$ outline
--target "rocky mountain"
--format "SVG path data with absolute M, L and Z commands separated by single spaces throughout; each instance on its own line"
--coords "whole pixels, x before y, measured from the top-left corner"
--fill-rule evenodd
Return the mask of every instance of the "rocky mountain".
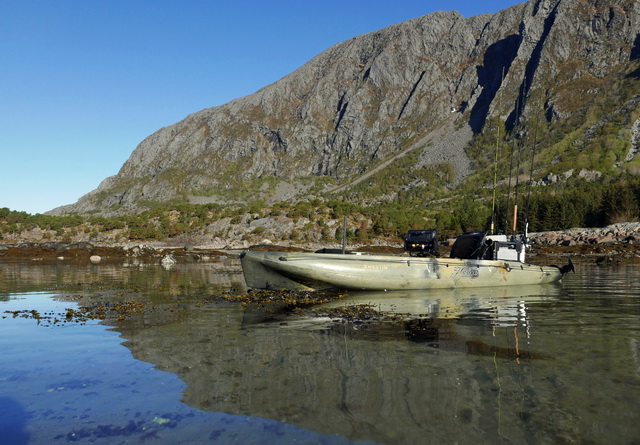
M 336 44 L 287 76 L 249 96 L 194 113 L 174 125 L 159 130 L 142 141 L 116 175 L 108 178 L 74 204 L 54 209 L 51 214 L 92 213 L 111 215 L 139 212 L 149 203 L 181 200 L 196 203 L 228 203 L 262 200 L 266 203 L 343 193 L 402 158 L 410 156 L 412 169 L 450 169 L 444 180 L 451 186 L 460 183 L 480 167 L 469 146 L 493 118 L 506 123 L 506 130 L 546 125 L 541 150 L 558 150 L 558 142 L 570 136 L 570 143 L 579 148 L 604 131 L 617 132 L 624 145 L 613 150 L 612 167 L 629 172 L 638 160 L 640 117 L 640 3 L 636 0 L 531 0 L 496 13 L 466 18 L 455 12 L 437 12 Z M 543 179 L 563 157 L 557 153 L 548 157 L 548 166 L 535 172 Z M 410 176 L 404 186 L 410 188 L 416 179 Z

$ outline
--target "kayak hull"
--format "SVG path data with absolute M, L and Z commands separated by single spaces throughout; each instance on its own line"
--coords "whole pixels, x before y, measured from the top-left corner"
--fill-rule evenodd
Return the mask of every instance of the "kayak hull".
M 293 252 L 257 251 L 247 250 L 240 255 L 245 281 L 249 287 L 260 289 L 319 290 L 326 289 L 375 290 L 413 290 L 541 284 L 560 281 L 564 274 L 561 268 L 554 266 L 538 266 L 517 261 L 413 257 L 389 255 L 347 254 L 337 254 Z

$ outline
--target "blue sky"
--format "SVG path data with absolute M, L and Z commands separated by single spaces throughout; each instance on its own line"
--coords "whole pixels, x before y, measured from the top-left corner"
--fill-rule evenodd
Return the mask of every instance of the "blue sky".
M 313 1 L 288 0 L 229 2 L 225 1 L 111 0 L 1 0 L 0 10 L 0 206 L 35 214 L 75 202 L 81 196 L 96 188 L 103 179 L 116 173 L 141 141 L 156 130 L 179 121 L 191 113 L 250 94 L 290 73 L 324 50 L 341 41 L 439 10 L 455 10 L 467 17 L 501 10 L 521 2 L 513 0 L 453 0 L 442 2 L 424 0 L 368 1 L 333 0 Z

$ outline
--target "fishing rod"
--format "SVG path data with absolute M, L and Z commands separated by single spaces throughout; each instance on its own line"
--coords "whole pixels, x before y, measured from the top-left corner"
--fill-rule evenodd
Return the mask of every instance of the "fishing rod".
M 505 68 L 503 66 L 502 71 L 499 95 L 498 117 L 497 128 L 496 144 L 494 164 L 493 192 L 491 222 L 490 230 L 492 235 L 495 234 L 494 227 L 495 229 L 496 205 L 496 197 L 497 179 L 498 161 L 500 149 L 500 124 L 501 126 L 499 115 L 501 109 L 502 97 L 502 85 L 504 82 L 504 72 Z
M 531 191 L 533 180 L 534 161 L 537 150 L 537 146 L 538 142 L 537 138 L 538 136 L 538 129 L 539 127 L 537 120 L 534 135 L 534 143 L 532 148 L 530 170 L 530 174 L 529 181 L 527 187 L 527 196 L 525 210 L 525 232 L 528 232 L 529 218 L 530 201 L 531 197 Z
M 511 203 L 511 186 L 512 180 L 513 162 L 515 147 L 517 142 L 515 135 L 515 129 L 518 127 L 519 119 L 520 96 L 518 95 L 516 102 L 516 113 L 513 131 L 514 132 L 513 141 L 511 149 L 510 160 L 509 176 L 508 183 L 508 189 L 507 204 L 505 212 L 505 232 L 509 226 L 509 210 Z M 517 203 L 514 212 L 514 227 L 517 215 Z M 515 232 L 515 226 L 512 231 L 513 235 Z
M 514 207 L 513 214 L 512 235 L 515 235 L 517 230 L 518 204 L 518 189 L 519 183 L 520 161 L 521 148 L 522 144 L 518 140 L 518 134 L 516 129 L 520 127 L 520 118 L 522 113 L 521 108 L 523 107 L 525 90 L 526 88 L 526 76 L 525 76 L 518 95 L 516 103 L 516 114 L 513 132 L 513 140 L 510 165 L 509 178 L 509 191 L 507 209 L 508 212 L 511 190 L 512 170 L 513 162 L 513 158 L 516 145 L 518 146 L 517 153 L 517 158 L 516 181 L 514 188 Z M 508 213 L 507 215 L 507 226 L 508 224 Z
M 495 234 L 495 227 L 496 205 L 496 198 L 497 178 L 497 174 L 498 160 L 500 148 L 500 120 L 498 117 L 497 127 L 496 146 L 495 151 L 494 166 L 493 189 L 491 221 L 490 231 L 492 235 Z M 502 91 L 500 91 L 500 98 L 499 102 L 501 105 Z M 500 110 L 500 104 L 499 107 Z
M 514 201 L 513 229 L 514 234 L 516 231 L 517 224 L 518 206 L 518 193 L 520 166 L 522 143 L 518 143 L 517 157 L 516 178 L 516 182 L 514 188 L 514 192 L 515 196 Z M 517 133 L 515 136 L 517 140 Z

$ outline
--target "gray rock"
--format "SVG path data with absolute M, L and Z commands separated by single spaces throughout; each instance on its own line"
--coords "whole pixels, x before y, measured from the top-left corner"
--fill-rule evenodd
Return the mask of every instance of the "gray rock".
M 67 245 L 65 248 L 66 250 L 73 249 L 93 249 L 94 247 L 91 243 L 85 242 L 78 242 L 80 243 L 75 243 Z
M 640 3 L 634 0 L 611 0 L 605 4 L 591 0 L 530 0 L 497 13 L 466 18 L 455 12 L 438 12 L 344 41 L 326 50 L 292 73 L 248 96 L 191 114 L 178 123 L 159 130 L 140 143 L 116 175 L 105 179 L 98 188 L 71 204 L 47 213 L 60 214 L 95 211 L 104 216 L 142 211 L 141 201 L 165 201 L 190 195 L 198 202 L 240 202 L 248 197 L 237 197 L 237 189 L 251 183 L 256 186 L 250 197 L 274 202 L 280 199 L 304 198 L 316 178 L 329 179 L 334 190 L 342 190 L 373 170 L 411 152 L 418 154 L 416 167 L 440 162 L 452 164 L 456 183 L 471 173 L 471 165 L 464 151 L 472 135 L 480 131 L 489 116 L 515 116 L 516 93 L 525 89 L 525 97 L 545 97 L 544 111 L 549 120 L 572 118 L 575 109 L 567 107 L 563 90 L 556 88 L 553 78 L 602 79 L 639 55 Z M 541 113 L 540 107 L 524 106 L 524 117 Z M 573 96 L 572 101 L 592 101 L 592 96 Z M 562 178 L 548 177 L 549 184 Z M 503 94 L 511 100 L 498 101 Z M 263 182 L 270 177 L 276 184 Z

